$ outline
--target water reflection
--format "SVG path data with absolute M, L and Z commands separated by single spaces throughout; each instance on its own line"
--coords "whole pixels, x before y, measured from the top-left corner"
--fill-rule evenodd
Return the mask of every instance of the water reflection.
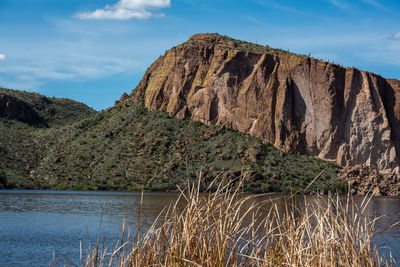
M 79 249 L 81 241 L 84 249 L 88 247 L 89 241 L 94 242 L 97 236 L 104 237 L 109 247 L 119 239 L 122 228 L 122 222 L 125 221 L 133 236 L 136 232 L 137 222 L 141 199 L 141 193 L 80 192 L 62 191 L 0 191 L 0 266 L 48 266 L 54 250 L 57 259 L 63 259 L 63 254 L 74 262 L 79 264 Z M 376 236 L 376 243 L 381 246 L 389 246 L 396 254 L 400 249 L 400 225 L 387 229 L 387 227 L 400 220 L 400 198 L 376 197 L 371 199 L 367 211 L 370 216 L 384 216 L 377 222 L 376 229 L 384 232 Z M 148 228 L 166 205 L 176 200 L 178 194 L 170 193 L 144 193 L 141 220 L 142 228 Z M 286 196 L 272 195 L 257 197 L 258 202 L 273 199 L 279 209 L 283 212 L 287 206 L 290 210 L 293 205 L 297 207 L 309 202 L 309 196 L 298 196 L 288 201 Z M 356 202 L 359 206 L 363 200 L 357 197 Z M 100 218 L 103 218 L 100 226 Z M 399 259 L 400 255 L 394 255 Z M 269 210 L 267 205 L 265 210 Z

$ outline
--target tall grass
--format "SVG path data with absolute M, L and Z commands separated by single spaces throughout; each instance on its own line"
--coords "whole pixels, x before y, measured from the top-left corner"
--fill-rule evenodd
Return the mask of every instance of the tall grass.
M 243 195 L 240 191 L 241 181 L 238 186 L 219 184 L 214 192 L 200 194 L 200 185 L 188 184 L 186 188 L 182 189 L 178 200 L 161 214 L 151 228 L 145 232 L 132 238 L 122 236 L 118 246 L 109 253 L 97 243 L 96 247 L 89 251 L 88 258 L 81 262 L 83 266 L 246 266 L 386 266 L 391 264 L 389 260 L 382 257 L 373 243 L 375 219 L 370 219 L 365 213 L 369 198 L 365 198 L 362 204 L 358 206 L 353 203 L 350 196 L 345 200 L 333 196 L 323 197 L 315 196 L 312 201 L 308 200 L 301 205 L 296 205 L 292 198 L 286 199 L 286 211 L 279 210 L 275 199 L 259 201 L 258 196 Z

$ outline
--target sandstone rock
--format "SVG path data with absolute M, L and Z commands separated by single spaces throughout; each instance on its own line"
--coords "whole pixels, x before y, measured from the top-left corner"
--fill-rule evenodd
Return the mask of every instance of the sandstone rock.
M 121 102 L 128 98 L 129 97 L 127 93 L 123 93 L 123 94 L 118 101 Z
M 152 110 L 163 110 L 181 119 L 190 119 L 211 125 L 216 124 L 223 125 L 255 136 L 273 144 L 281 150 L 307 154 L 326 160 L 336 161 L 343 166 L 352 166 L 363 164 L 390 173 L 399 173 L 400 133 L 400 82 L 396 80 L 387 80 L 375 74 L 352 68 L 344 68 L 337 65 L 307 57 L 235 40 L 214 34 L 200 34 L 193 36 L 186 42 L 168 51 L 151 65 L 140 83 L 131 95 L 134 102 L 141 104 Z

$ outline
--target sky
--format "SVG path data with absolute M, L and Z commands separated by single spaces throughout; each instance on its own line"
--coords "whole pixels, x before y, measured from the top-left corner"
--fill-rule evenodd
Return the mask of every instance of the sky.
M 125 92 L 129 93 L 137 86 L 148 66 L 168 49 L 185 41 L 192 35 L 198 33 L 218 33 L 239 39 L 303 54 L 337 63 L 347 67 L 355 67 L 377 73 L 386 78 L 400 79 L 400 0 L 178 0 L 0 0 L 0 87 L 36 92 L 52 97 L 67 97 L 84 103 L 97 110 L 108 108 Z

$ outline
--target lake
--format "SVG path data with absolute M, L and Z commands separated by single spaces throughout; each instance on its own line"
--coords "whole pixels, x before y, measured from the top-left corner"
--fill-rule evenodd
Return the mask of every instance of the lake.
M 95 192 L 52 191 L 20 191 L 2 190 L 0 194 L 0 266 L 48 266 L 53 261 L 56 266 L 64 266 L 68 260 L 78 265 L 80 257 L 80 245 L 84 255 L 90 241 L 93 246 L 99 236 L 105 240 L 105 244 L 110 248 L 120 237 L 124 221 L 133 235 L 136 234 L 137 222 L 141 197 L 141 193 Z M 383 216 L 377 223 L 376 230 L 381 233 L 376 236 L 376 242 L 382 252 L 387 253 L 391 249 L 397 259 L 400 259 L 399 253 L 400 249 L 400 225 L 389 229 L 387 227 L 400 220 L 400 198 L 382 197 L 373 197 L 368 207 L 368 213 L 372 216 Z M 165 206 L 176 199 L 177 193 L 145 193 L 143 200 L 141 222 L 143 229 L 149 227 Z

